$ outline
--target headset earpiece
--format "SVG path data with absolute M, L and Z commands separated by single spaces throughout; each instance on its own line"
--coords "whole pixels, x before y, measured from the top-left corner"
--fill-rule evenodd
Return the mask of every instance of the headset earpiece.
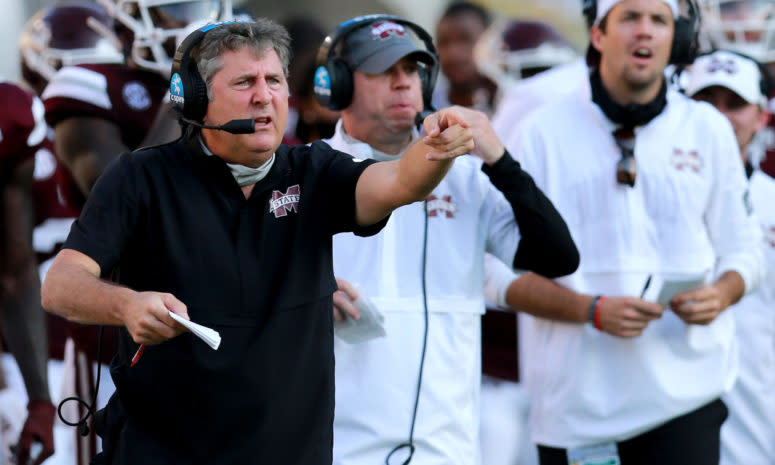
M 669 63 L 680 66 L 687 66 L 694 62 L 699 53 L 699 41 L 698 37 L 699 33 L 700 14 L 699 10 L 695 4 L 695 0 L 687 0 L 688 7 L 687 16 L 679 16 L 675 22 L 674 35 Z
M 331 109 L 337 111 L 341 110 L 347 107 L 351 101 L 353 90 L 353 82 L 352 71 L 344 60 L 336 57 L 329 59 L 326 67 L 330 77 L 330 94 L 327 106 Z
M 352 71 L 347 63 L 338 56 L 337 46 L 353 31 L 377 21 L 390 21 L 403 25 L 415 33 L 423 42 L 428 52 L 436 58 L 436 51 L 431 37 L 423 28 L 416 24 L 399 17 L 390 15 L 367 15 L 354 18 L 340 24 L 323 42 L 318 52 L 316 61 L 317 65 L 315 74 L 314 93 L 319 103 L 332 110 L 338 111 L 347 107 L 351 102 L 353 90 L 353 84 Z M 437 59 L 434 64 L 421 69 L 422 94 L 426 109 L 431 107 L 431 99 L 439 71 Z
M 228 24 L 246 21 L 232 20 L 208 25 L 194 31 L 188 35 L 178 47 L 175 53 L 171 69 L 170 92 L 170 98 L 173 108 L 186 119 L 202 122 L 206 113 L 209 100 L 207 94 L 207 86 L 199 72 L 195 61 L 191 55 L 192 51 L 202 40 L 207 32 L 215 28 Z

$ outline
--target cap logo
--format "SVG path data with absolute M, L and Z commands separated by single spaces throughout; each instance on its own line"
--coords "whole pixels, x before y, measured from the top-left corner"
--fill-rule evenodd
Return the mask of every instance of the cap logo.
M 178 73 L 174 73 L 171 78 L 170 85 L 170 101 L 174 103 L 180 104 L 184 104 L 184 95 L 182 79 Z
M 400 36 L 404 36 L 406 32 L 404 27 L 396 23 L 388 21 L 383 22 L 377 22 L 371 25 L 371 33 L 374 39 L 389 39 L 393 35 Z
M 709 73 L 714 73 L 718 71 L 725 71 L 729 74 L 734 74 L 738 71 L 736 63 L 732 59 L 722 60 L 717 57 L 713 57 L 711 61 L 706 68 Z

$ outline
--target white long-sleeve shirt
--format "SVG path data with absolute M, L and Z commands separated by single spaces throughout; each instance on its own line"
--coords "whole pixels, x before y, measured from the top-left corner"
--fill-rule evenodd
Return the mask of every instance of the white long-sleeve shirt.
M 665 110 L 648 124 L 636 130 L 635 153 L 637 176 L 634 188 L 615 183 L 616 165 L 621 156 L 611 133 L 616 128 L 592 102 L 588 91 L 579 92 L 544 106 L 526 119 L 515 156 L 564 217 L 581 254 L 581 265 L 575 273 L 558 281 L 563 285 L 585 294 L 638 296 L 649 274 L 662 278 L 685 278 L 704 274 L 709 281 L 729 269 L 740 273 L 748 292 L 757 286 L 763 274 L 760 232 L 746 205 L 747 186 L 730 123 L 709 105 L 692 101 L 671 90 Z M 733 317 L 724 311 L 709 326 L 687 325 L 669 310 L 635 339 L 615 338 L 588 325 L 536 318 L 528 343 L 531 348 L 527 382 L 533 402 L 531 417 L 533 440 L 540 444 L 566 448 L 627 439 L 718 398 L 734 381 L 736 365 Z
M 413 461 L 427 465 L 469 465 L 478 463 L 479 393 L 481 371 L 480 318 L 485 308 L 483 291 L 484 252 L 488 251 L 508 264 L 512 263 L 520 237 L 510 205 L 484 174 L 475 159 L 463 156 L 457 159 L 446 176 L 434 190 L 428 204 L 427 267 L 426 273 L 429 319 L 427 351 L 414 436 L 417 449 Z M 391 449 L 408 438 L 415 395 L 423 340 L 423 314 L 422 267 L 424 239 L 424 203 L 418 202 L 394 210 L 384 229 L 374 237 L 362 238 L 347 233 L 334 236 L 334 270 L 336 276 L 350 281 L 384 313 L 386 337 L 353 346 L 335 338 L 336 376 L 336 405 L 334 427 L 334 465 L 384 463 L 385 457 Z M 344 136 L 341 121 L 333 138 L 327 141 L 332 147 L 360 158 L 375 158 L 371 146 Z

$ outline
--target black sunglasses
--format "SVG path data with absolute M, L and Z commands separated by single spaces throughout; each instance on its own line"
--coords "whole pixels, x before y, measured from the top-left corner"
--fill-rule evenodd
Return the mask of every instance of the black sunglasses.
M 621 158 L 617 164 L 616 178 L 618 183 L 634 187 L 636 176 L 636 163 L 634 155 L 635 137 L 633 129 L 628 127 L 622 127 L 613 132 L 614 139 L 621 153 Z

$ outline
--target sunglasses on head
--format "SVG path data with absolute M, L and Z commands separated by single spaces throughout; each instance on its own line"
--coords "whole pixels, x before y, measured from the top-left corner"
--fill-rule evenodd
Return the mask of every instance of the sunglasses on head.
M 616 177 L 617 183 L 634 187 L 636 176 L 636 163 L 634 155 L 635 135 L 632 128 L 622 127 L 613 132 L 614 139 L 621 153 L 621 158 L 617 164 Z

